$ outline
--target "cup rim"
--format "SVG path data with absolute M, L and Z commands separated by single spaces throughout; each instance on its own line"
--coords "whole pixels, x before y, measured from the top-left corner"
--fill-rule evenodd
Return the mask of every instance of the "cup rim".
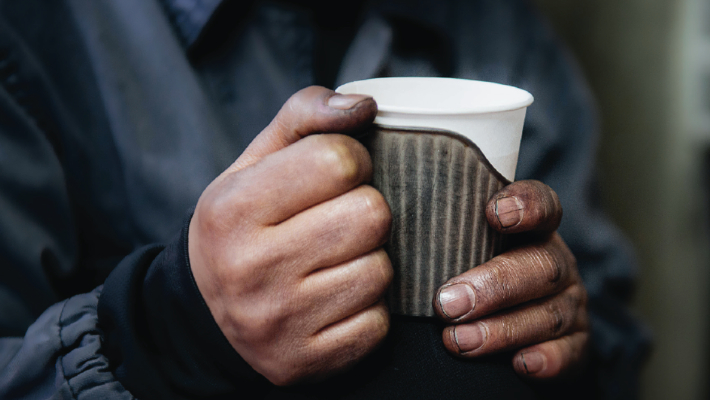
M 473 115 L 499 112 L 512 111 L 530 106 L 534 100 L 533 96 L 525 90 L 511 86 L 498 83 L 457 78 L 425 77 L 387 77 L 385 78 L 375 78 L 350 82 L 339 86 L 335 91 L 344 94 L 359 94 L 372 95 L 371 90 L 369 94 L 366 86 L 373 84 L 391 83 L 395 85 L 400 85 L 408 81 L 420 84 L 443 84 L 454 82 L 461 87 L 467 86 L 466 90 L 472 90 L 484 88 L 488 90 L 506 91 L 518 98 L 513 101 L 503 103 L 456 108 L 438 109 L 430 107 L 420 107 L 389 105 L 384 102 L 378 102 L 378 112 L 383 113 L 416 114 L 423 115 Z M 378 101 L 376 94 L 374 101 Z

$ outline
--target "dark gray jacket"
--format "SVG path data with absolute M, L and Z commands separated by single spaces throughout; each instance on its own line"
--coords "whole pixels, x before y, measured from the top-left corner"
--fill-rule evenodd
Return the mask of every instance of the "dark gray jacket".
M 589 294 L 592 323 L 592 365 L 583 379 L 605 398 L 634 398 L 638 369 L 649 345 L 647 336 L 625 307 L 633 287 L 634 261 L 626 241 L 602 213 L 595 198 L 593 177 L 597 128 L 590 94 L 574 64 L 533 12 L 520 0 L 384 2 L 354 8 L 347 24 L 332 24 L 336 14 L 309 12 L 295 4 L 175 0 L 1 0 L 0 11 L 0 337 L 0 398 L 180 398 L 232 396 L 252 388 L 261 396 L 330 398 L 343 393 L 365 398 L 421 395 L 447 378 L 464 391 L 486 397 L 534 395 L 529 386 L 514 375 L 505 356 L 462 364 L 447 357 L 439 344 L 438 326 L 431 322 L 396 320 L 386 354 L 376 356 L 373 369 L 391 383 L 374 376 L 349 378 L 314 388 L 283 390 L 273 388 L 244 363 L 219 332 L 192 279 L 186 254 L 186 213 L 209 182 L 234 160 L 292 93 L 312 83 L 331 85 L 374 76 L 453 76 L 511 84 L 532 92 L 536 99 L 527 116 L 517 177 L 540 179 L 557 191 L 566 210 L 560 231 L 577 258 Z M 422 347 L 419 363 L 443 363 L 423 377 L 406 357 L 414 342 Z M 441 371 L 457 371 L 452 379 Z

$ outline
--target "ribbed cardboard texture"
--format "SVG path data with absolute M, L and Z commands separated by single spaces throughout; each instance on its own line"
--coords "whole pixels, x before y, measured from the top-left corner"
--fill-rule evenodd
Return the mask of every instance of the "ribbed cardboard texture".
M 390 311 L 395 314 L 414 316 L 434 316 L 432 300 L 439 287 L 449 279 L 481 264 L 500 252 L 503 238 L 487 224 L 485 209 L 488 199 L 509 182 L 493 168 L 475 144 L 465 137 L 449 131 L 426 129 L 395 128 L 375 126 L 362 140 L 372 156 L 374 172 L 372 185 L 382 193 L 391 208 L 393 219 L 391 235 L 385 247 L 396 273 L 388 296 Z

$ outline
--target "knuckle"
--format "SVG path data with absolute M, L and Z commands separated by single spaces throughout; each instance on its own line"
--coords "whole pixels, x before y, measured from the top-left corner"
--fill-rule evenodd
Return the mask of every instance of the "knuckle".
M 362 263 L 353 273 L 354 278 L 348 282 L 348 287 L 343 289 L 350 301 L 354 301 L 364 307 L 371 306 L 381 300 L 392 281 L 394 274 L 389 259 L 384 251 L 378 251 L 365 256 L 360 260 Z
M 361 201 L 364 206 L 370 231 L 379 237 L 386 237 L 389 231 L 392 221 L 392 216 L 390 208 L 382 194 L 371 186 L 363 186 L 360 191 Z
M 366 285 L 372 288 L 377 295 L 380 295 L 384 293 L 390 285 L 393 279 L 394 273 L 389 257 L 384 250 L 379 250 L 373 254 L 372 260 L 369 264 L 369 271 Z
M 507 304 L 513 297 L 513 289 L 510 283 L 510 276 L 509 271 L 514 269 L 515 261 L 506 256 L 499 258 L 499 261 L 487 269 L 482 287 L 478 288 L 481 296 L 483 301 L 485 298 L 499 302 L 501 304 Z
M 295 93 L 291 95 L 287 102 L 296 103 L 302 102 L 308 98 L 309 98 L 311 93 L 318 89 L 317 88 L 316 86 L 309 86 L 299 90 Z
M 564 274 L 563 262 L 559 256 L 553 251 L 547 247 L 543 246 L 534 246 L 528 251 L 527 255 L 529 263 L 537 269 L 542 277 L 548 282 L 554 284 L 561 282 Z
M 223 198 L 225 196 L 221 196 L 213 190 L 205 191 L 205 192 L 198 202 L 195 212 L 195 214 L 199 219 L 201 231 L 211 233 L 219 232 L 223 230 L 224 226 L 225 217 L 230 210 L 227 207 L 227 205 Z
M 351 185 L 357 182 L 361 174 L 361 168 L 355 147 L 358 143 L 353 143 L 349 140 L 344 140 L 344 137 L 340 137 L 332 135 L 311 136 L 320 143 L 316 150 L 315 157 L 320 168 L 331 177 L 331 179 L 346 185 Z
M 245 186 L 243 177 L 237 172 L 227 180 L 228 184 L 220 184 L 216 186 L 210 186 L 203 194 L 198 203 L 196 213 L 199 212 L 201 220 L 205 221 L 207 228 L 217 230 L 217 232 L 222 232 L 230 229 L 232 221 L 246 221 L 252 216 L 254 208 L 258 206 L 258 199 L 255 198 L 255 194 Z
M 548 330 L 551 335 L 555 337 L 566 331 L 568 319 L 563 311 L 560 306 L 559 302 L 548 302 L 545 307 L 545 311 L 547 315 L 548 325 Z
M 371 345 L 375 345 L 384 340 L 388 333 L 390 328 L 390 320 L 387 307 L 382 301 L 371 308 L 370 330 L 370 341 Z
M 297 115 L 301 114 L 304 110 L 312 104 L 314 98 L 318 98 L 318 93 L 324 89 L 317 86 L 311 86 L 301 89 L 292 95 L 291 95 L 284 105 L 283 109 L 296 114 Z
M 562 277 L 563 273 L 562 261 L 556 254 L 548 249 L 541 249 L 539 258 L 544 275 L 550 283 L 556 283 L 560 281 Z
M 259 347 L 275 337 L 282 332 L 288 316 L 288 312 L 280 301 L 264 301 L 260 302 L 255 302 L 246 307 L 242 307 L 235 319 L 237 328 L 245 340 L 255 346 Z
M 253 272 L 253 268 L 244 267 L 230 268 L 230 266 L 221 265 L 217 267 L 218 269 L 218 275 L 221 279 L 223 289 L 238 290 L 240 294 L 246 295 L 251 293 L 255 293 L 263 287 L 263 280 Z
M 500 317 L 483 320 L 477 323 L 483 335 L 483 343 L 476 351 L 482 350 L 486 352 L 495 352 L 504 351 L 518 345 L 521 341 L 522 335 L 526 332 L 519 327 L 523 321 L 518 317 L 509 315 Z M 456 345 L 457 340 L 456 335 L 453 335 L 453 343 Z
M 230 291 L 233 298 L 246 298 L 245 296 L 256 296 L 268 290 L 278 281 L 284 281 L 284 277 L 275 273 L 277 265 L 283 264 L 284 254 L 260 232 L 242 232 L 236 233 L 230 232 L 228 237 L 210 237 L 211 242 L 205 250 L 210 252 L 214 261 L 211 265 L 213 275 L 219 278 L 218 284 L 223 288 Z M 248 247 L 254 250 L 249 252 L 244 252 L 243 249 Z
M 331 346 L 327 346 L 328 350 L 319 359 L 330 360 L 326 363 L 333 369 L 337 370 L 360 360 L 370 352 L 385 339 L 389 331 L 390 323 L 388 312 L 386 307 L 382 301 L 365 310 L 356 327 L 348 333 L 340 332 L 332 336 L 331 340 L 336 343 L 335 347 Z
M 255 313 L 242 313 L 238 318 L 238 326 L 242 329 L 239 329 L 246 341 L 252 343 L 260 343 L 264 337 L 268 337 L 274 331 L 273 322 L 273 318 L 268 315 L 255 315 Z

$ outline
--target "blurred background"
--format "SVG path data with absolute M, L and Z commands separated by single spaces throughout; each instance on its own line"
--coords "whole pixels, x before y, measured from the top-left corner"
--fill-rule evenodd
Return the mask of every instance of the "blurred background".
M 656 345 L 642 377 L 642 399 L 710 399 L 710 330 L 710 295 L 709 223 L 710 163 L 710 0 L 534 0 L 582 66 L 596 96 L 602 121 L 602 141 L 599 154 L 603 201 L 616 222 L 634 242 L 640 260 L 639 283 L 634 309 L 653 330 Z

